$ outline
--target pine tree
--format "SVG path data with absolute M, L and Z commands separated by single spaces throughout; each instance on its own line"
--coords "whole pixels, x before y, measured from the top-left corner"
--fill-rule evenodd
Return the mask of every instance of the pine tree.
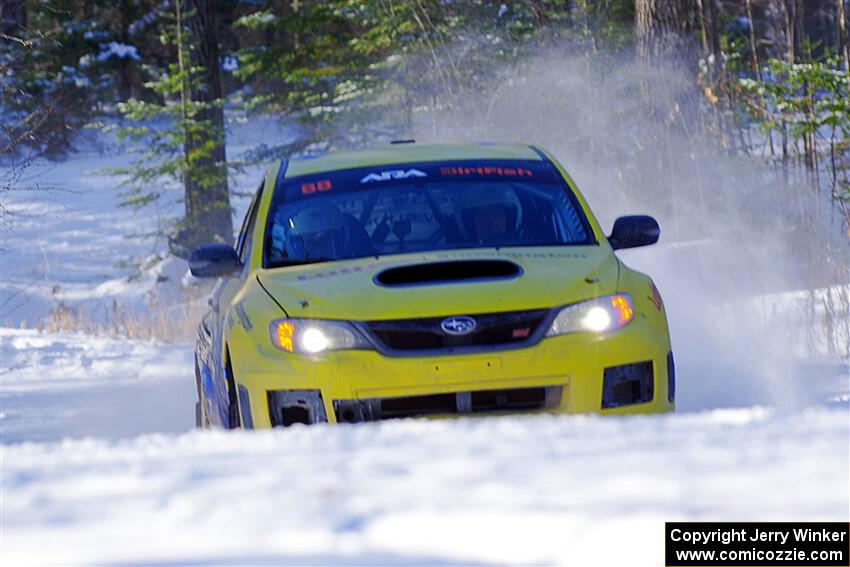
M 233 231 L 228 189 L 222 90 L 220 83 L 215 15 L 212 2 L 208 0 L 174 0 L 174 12 L 159 14 L 166 25 L 162 35 L 163 42 L 174 46 L 174 60 L 164 69 L 148 68 L 154 79 L 144 85 L 162 97 L 161 101 L 147 101 L 131 98 L 119 105 L 119 111 L 134 124 L 118 130 L 121 140 L 131 140 L 143 148 L 132 166 L 113 169 L 114 174 L 128 175 L 126 205 L 142 206 L 160 198 L 161 188 L 170 181 L 182 184 L 185 215 L 176 225 L 169 236 L 169 243 L 172 253 L 186 258 L 197 245 L 212 242 L 232 243 Z

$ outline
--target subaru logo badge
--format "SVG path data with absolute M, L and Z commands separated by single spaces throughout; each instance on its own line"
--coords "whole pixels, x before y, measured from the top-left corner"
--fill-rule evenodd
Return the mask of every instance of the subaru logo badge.
M 441 327 L 446 334 L 455 335 L 465 335 L 471 333 L 477 326 L 475 319 L 467 316 L 455 316 L 444 319 L 441 323 Z

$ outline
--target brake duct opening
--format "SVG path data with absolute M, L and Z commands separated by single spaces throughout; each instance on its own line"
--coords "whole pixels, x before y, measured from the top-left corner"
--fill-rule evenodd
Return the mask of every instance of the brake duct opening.
M 649 402 L 653 400 L 654 394 L 654 377 L 652 360 L 604 368 L 603 381 L 602 409 L 607 409 Z
M 328 422 L 320 390 L 292 390 L 288 391 L 268 391 L 268 403 L 271 423 L 273 427 L 282 426 L 287 427 L 298 423 L 307 425 Z

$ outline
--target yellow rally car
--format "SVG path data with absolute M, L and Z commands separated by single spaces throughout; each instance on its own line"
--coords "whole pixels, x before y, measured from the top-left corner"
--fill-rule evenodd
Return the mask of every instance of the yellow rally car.
M 332 154 L 317 158 L 287 160 L 270 167 L 250 206 L 235 246 L 206 245 L 193 251 L 189 267 L 196 277 L 219 277 L 196 340 L 197 420 L 199 426 L 262 428 L 295 424 L 358 422 L 413 416 L 466 415 L 532 411 L 613 413 L 662 412 L 674 409 L 674 370 L 664 306 L 652 279 L 623 265 L 613 250 L 656 243 L 660 228 L 650 216 L 619 217 L 607 238 L 565 169 L 541 148 L 523 145 L 461 144 L 418 145 L 405 142 L 370 151 Z

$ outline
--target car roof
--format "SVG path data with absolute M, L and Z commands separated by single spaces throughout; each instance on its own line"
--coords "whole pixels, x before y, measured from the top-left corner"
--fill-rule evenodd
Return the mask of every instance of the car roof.
M 310 158 L 295 158 L 288 161 L 285 177 L 289 178 L 329 171 L 395 164 L 451 161 L 464 160 L 522 160 L 543 161 L 543 157 L 532 146 L 517 144 L 474 143 L 470 144 L 452 143 L 430 144 L 401 143 L 366 150 L 332 153 Z

